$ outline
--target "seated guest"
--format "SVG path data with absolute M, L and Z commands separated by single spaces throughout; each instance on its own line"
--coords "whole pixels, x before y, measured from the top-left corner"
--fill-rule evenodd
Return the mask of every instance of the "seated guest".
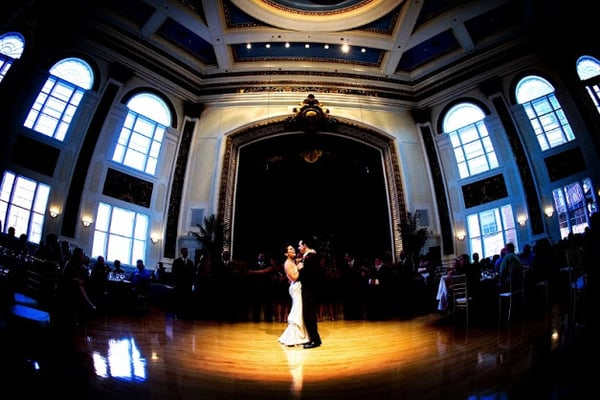
M 131 293 L 133 302 L 134 310 L 138 312 L 144 312 L 145 310 L 147 299 L 149 298 L 150 294 L 151 283 L 153 279 L 152 271 L 146 269 L 143 260 L 139 259 L 136 262 L 137 269 L 132 273 L 131 280 Z
M 133 272 L 131 277 L 132 291 L 137 292 L 141 294 L 147 294 L 149 291 L 150 284 L 152 280 L 152 272 L 146 269 L 144 262 L 139 258 L 136 262 L 136 271 Z
M 30 252 L 30 247 L 27 234 L 23 233 L 21 234 L 20 234 L 17 240 L 16 245 L 15 252 L 20 255 L 29 255 L 31 251 Z
M 107 284 L 111 268 L 106 264 L 104 256 L 98 255 L 96 261 L 92 267 L 89 279 L 89 287 L 90 295 L 95 304 L 101 304 L 107 295 Z
M 417 273 L 423 278 L 425 283 L 429 283 L 429 280 L 434 271 L 434 267 L 429 258 L 427 254 L 419 254 L 419 263 L 417 269 Z
M 17 250 L 18 246 L 18 239 L 16 236 L 16 232 L 15 228 L 11 226 L 12 227 L 9 227 L 6 234 L 2 234 L 1 238 L 0 243 L 4 248 L 11 252 L 13 252 Z
M 470 258 L 468 254 L 464 253 L 457 258 L 457 261 L 454 268 L 456 274 L 467 274 L 467 272 L 470 266 Z
M 522 252 L 518 254 L 519 259 L 520 257 L 521 263 L 525 266 L 530 267 L 534 265 L 535 259 L 535 253 L 532 248 L 530 244 L 525 244 L 525 245 Z
M 113 263 L 114 264 L 114 268 L 111 273 L 111 280 L 116 280 L 121 281 L 125 279 L 126 277 L 126 270 L 122 269 L 120 260 L 116 259 Z
M 46 240 L 41 245 L 38 249 L 36 253 L 36 257 L 52 262 L 63 264 L 63 260 L 60 247 L 58 240 L 58 236 L 54 233 L 50 233 L 46 236 Z
M 157 282 L 162 283 L 167 283 L 167 275 L 166 269 L 163 262 L 158 262 L 156 268 L 154 272 L 154 277 Z

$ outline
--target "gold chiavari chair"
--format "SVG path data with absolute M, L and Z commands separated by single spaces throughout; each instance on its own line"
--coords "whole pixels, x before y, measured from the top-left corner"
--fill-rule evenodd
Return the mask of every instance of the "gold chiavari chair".
M 469 307 L 471 300 L 468 293 L 467 277 L 466 274 L 452 274 L 450 278 L 450 287 L 452 311 L 452 316 L 454 320 L 460 312 L 464 313 L 465 319 L 468 326 L 469 320 Z

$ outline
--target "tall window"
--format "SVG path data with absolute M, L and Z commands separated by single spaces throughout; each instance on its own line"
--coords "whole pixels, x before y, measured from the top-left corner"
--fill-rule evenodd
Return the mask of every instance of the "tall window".
M 24 49 L 24 40 L 23 36 L 15 32 L 11 32 L 0 36 L 0 82 L 2 81 L 10 67 L 11 67 L 15 59 L 19 59 L 21 56 Z
M 578 75 L 581 80 L 585 82 L 588 93 L 595 105 L 598 112 L 600 113 L 600 63 L 596 58 L 589 56 L 582 56 L 577 61 L 576 66 Z
M 554 87 L 546 80 L 538 76 L 527 76 L 519 81 L 516 88 L 516 96 L 517 100 L 524 108 L 529 118 L 542 151 L 545 151 L 576 139 L 560 104 L 557 99 L 554 93 Z
M 142 93 L 132 98 L 127 104 L 129 111 L 122 127 L 120 135 L 112 157 L 113 161 L 118 162 L 127 166 L 151 175 L 155 175 L 159 154 L 166 129 L 171 123 L 171 116 L 167 105 L 159 97 L 149 93 Z
M 144 214 L 122 208 L 117 207 L 101 202 L 98 206 L 95 224 L 92 251 L 93 256 L 104 255 L 106 259 L 113 261 L 118 258 L 123 264 L 135 265 L 136 259 L 145 259 L 146 255 L 147 240 L 149 236 L 149 216 Z
M 50 75 L 47 80 L 34 103 L 24 123 L 25 127 L 30 128 L 40 133 L 58 140 L 63 141 L 84 93 L 92 87 L 94 77 L 91 67 L 83 60 L 76 58 L 68 58 L 57 63 L 50 70 Z
M 453 148 L 460 176 L 463 179 L 498 167 L 498 163 L 493 146 L 483 120 L 485 116 L 484 112 L 477 106 L 471 103 L 461 103 L 451 108 L 444 118 L 443 127 L 444 132 L 448 134 Z
M 505 205 L 498 208 L 490 209 L 473 214 L 467 215 L 467 223 L 468 235 L 471 253 L 476 252 L 480 254 L 483 258 L 491 257 L 499 253 L 506 243 L 511 242 L 515 245 L 515 249 L 519 249 L 513 211 L 511 205 Z
M 2 228 L 5 234 L 9 227 L 14 227 L 16 235 L 26 234 L 30 242 L 35 243 L 39 243 L 42 237 L 42 232 L 44 221 L 50 190 L 49 186 L 9 171 L 5 171 L 0 189 L 0 219 L 3 223 Z
M 580 181 L 573 182 L 557 189 L 553 190 L 553 196 L 555 208 L 558 215 L 559 225 L 560 226 L 561 238 L 566 238 L 570 232 L 577 233 L 583 233 L 589 225 L 591 215 L 598 211 L 598 206 L 591 180 L 587 178 Z

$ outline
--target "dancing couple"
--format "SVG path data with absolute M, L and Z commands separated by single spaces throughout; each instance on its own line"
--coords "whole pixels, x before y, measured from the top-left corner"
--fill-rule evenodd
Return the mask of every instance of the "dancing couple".
M 299 240 L 298 250 L 302 258 L 296 263 L 296 251 L 292 245 L 288 245 L 285 252 L 286 258 L 284 265 L 284 269 L 290 283 L 289 293 L 292 300 L 292 304 L 288 318 L 288 325 L 277 341 L 289 347 L 302 345 L 306 349 L 318 347 L 322 344 L 318 330 L 317 321 L 319 280 L 319 261 L 315 250 L 309 247 L 304 240 Z

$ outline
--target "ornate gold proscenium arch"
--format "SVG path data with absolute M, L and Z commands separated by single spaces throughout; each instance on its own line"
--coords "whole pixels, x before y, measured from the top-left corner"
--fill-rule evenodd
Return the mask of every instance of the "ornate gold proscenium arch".
M 328 130 L 315 132 L 314 134 L 335 135 L 362 143 L 366 146 L 371 146 L 381 152 L 390 219 L 390 236 L 393 241 L 389 245 L 396 260 L 403 246 L 399 229 L 401 218 L 406 212 L 397 154 L 393 139 L 384 133 L 380 132 L 356 122 L 338 117 L 335 124 L 327 124 Z M 223 159 L 223 165 L 219 193 L 219 216 L 223 222 L 226 234 L 224 241 L 224 247 L 233 251 L 232 232 L 234 217 L 234 198 L 236 190 L 240 148 L 248 144 L 280 135 L 299 133 L 299 131 L 290 129 L 289 118 L 285 117 L 279 117 L 266 121 L 264 120 L 231 133 L 226 136 L 226 147 Z

